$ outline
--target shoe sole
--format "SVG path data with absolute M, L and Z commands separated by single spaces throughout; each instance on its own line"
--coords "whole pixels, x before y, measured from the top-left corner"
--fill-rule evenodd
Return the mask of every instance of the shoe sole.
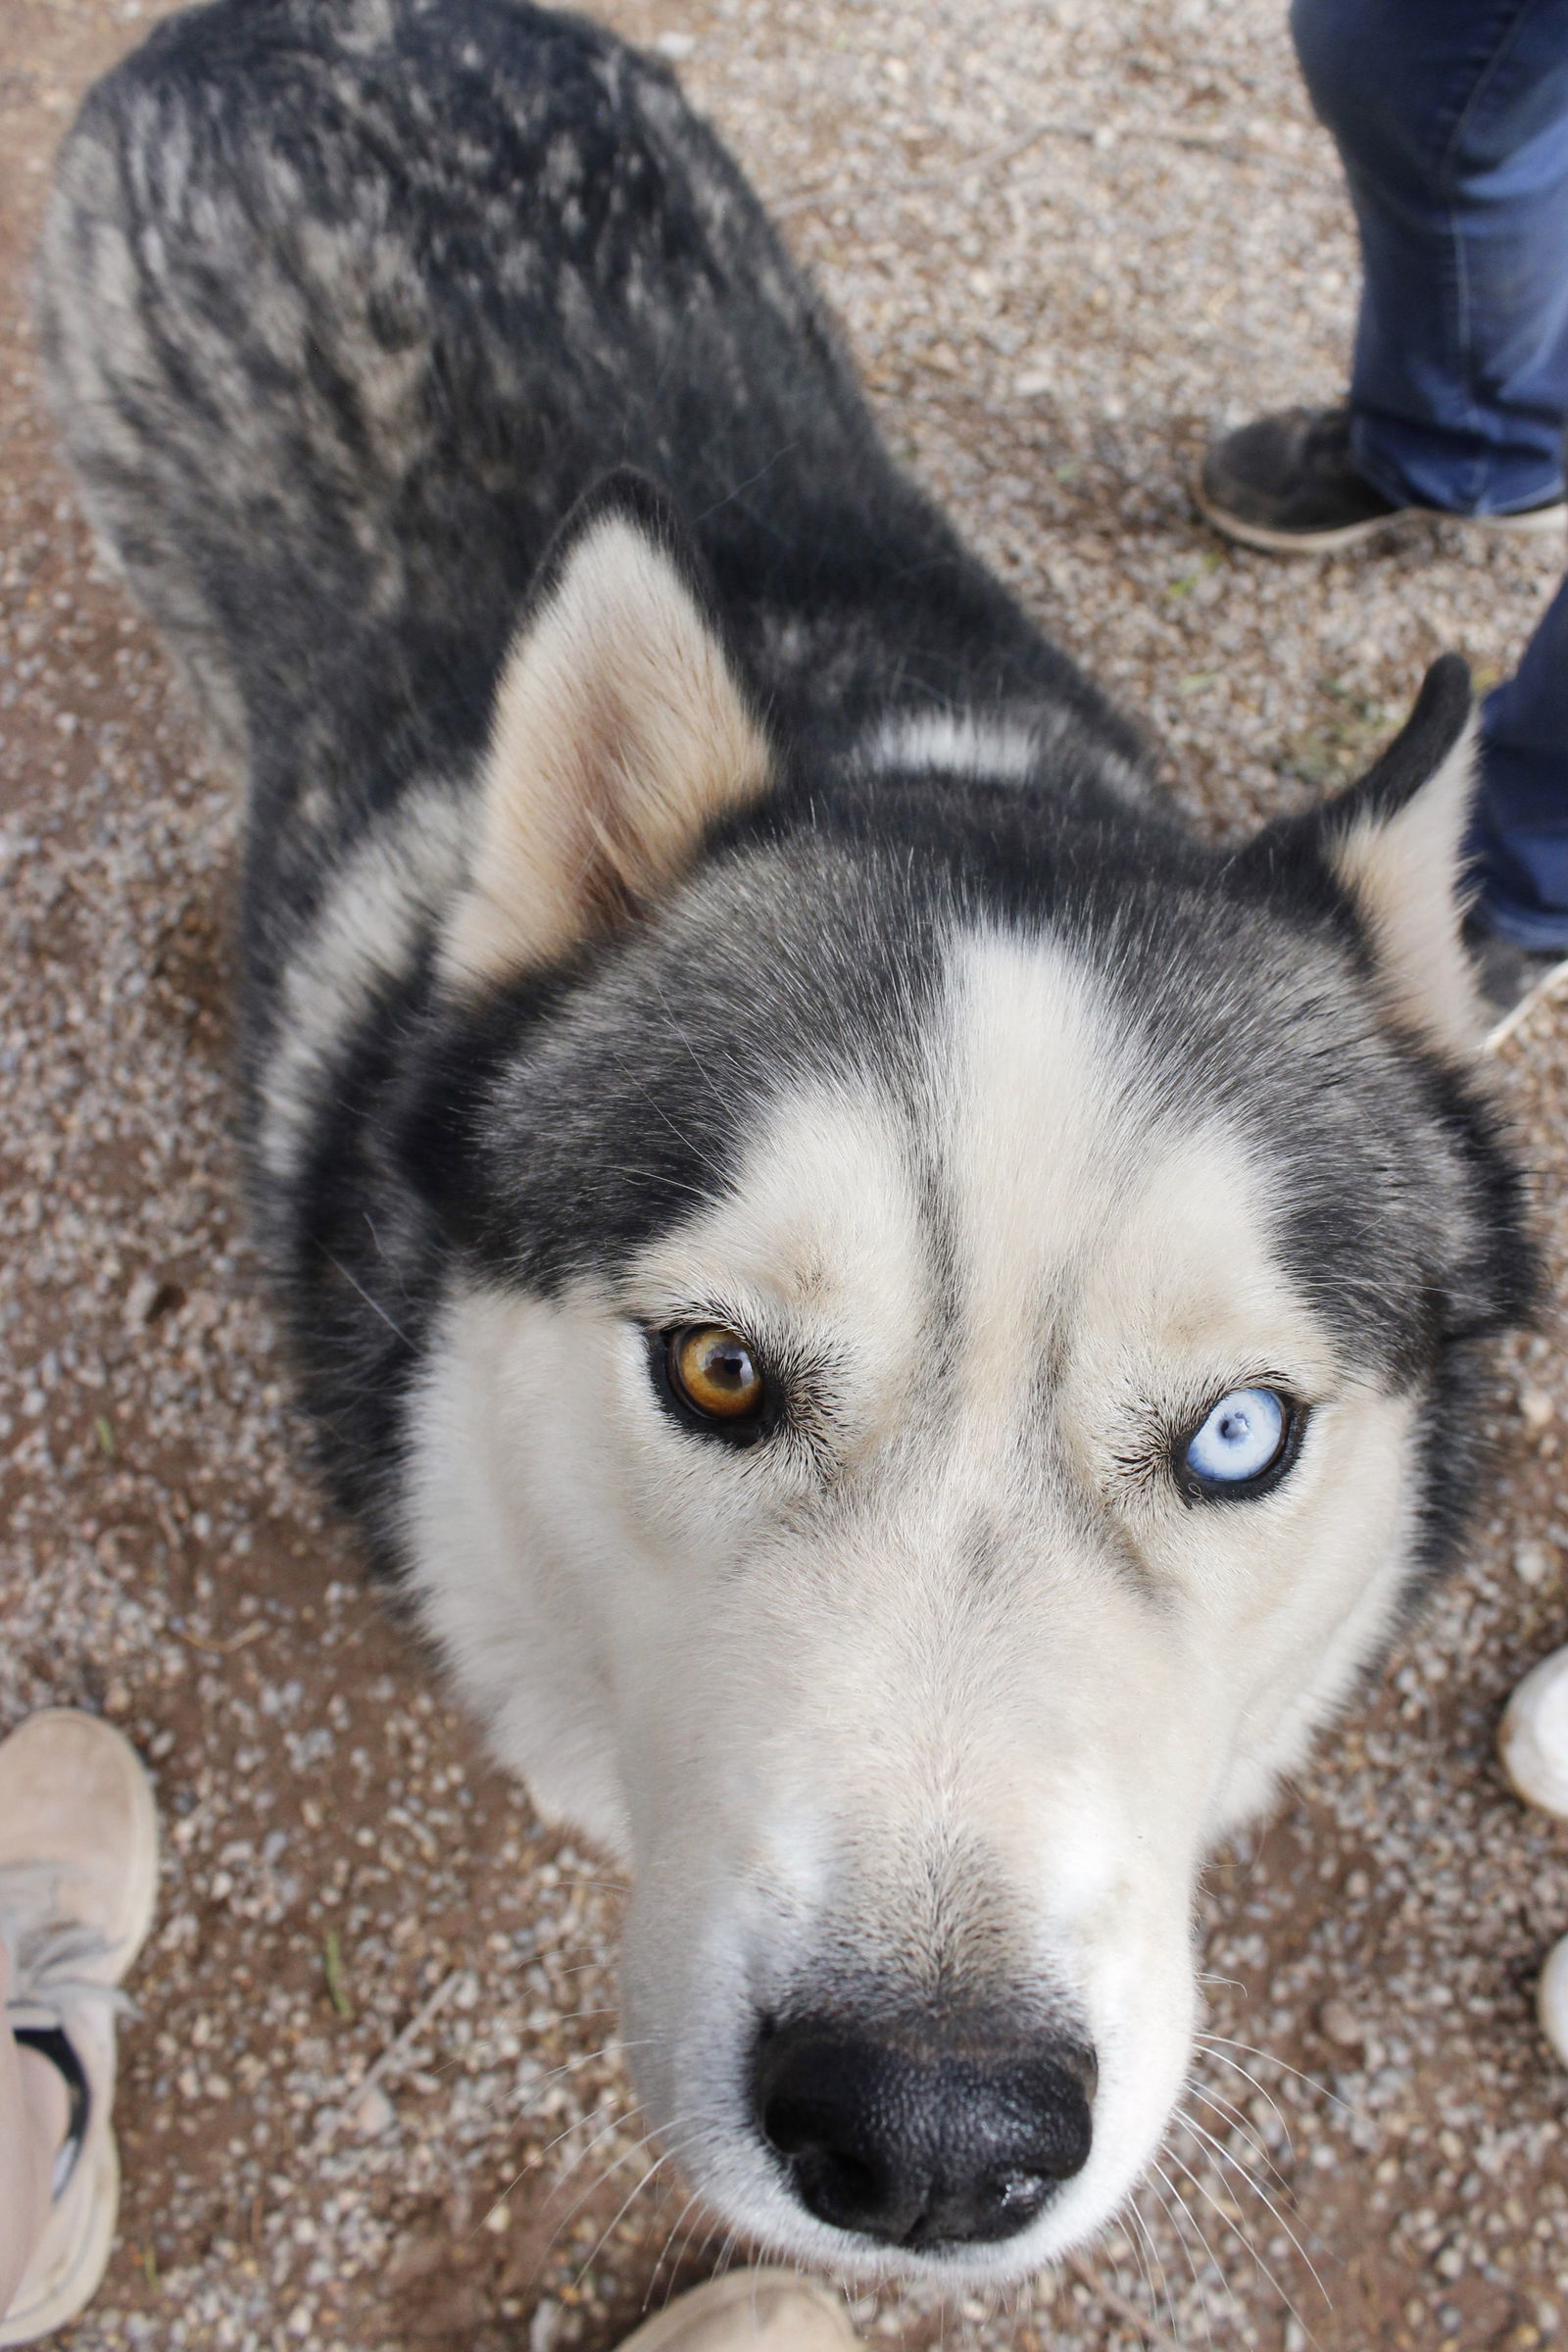
M 1193 496 L 1202 517 L 1223 537 L 1258 552 L 1304 558 L 1324 556 L 1358 546 L 1415 520 L 1451 522 L 1505 537 L 1529 538 L 1560 531 L 1568 521 L 1568 501 L 1512 514 L 1458 514 L 1440 510 L 1412 506 L 1333 529 L 1305 533 L 1274 530 L 1244 520 L 1210 501 L 1200 482 L 1194 485 Z

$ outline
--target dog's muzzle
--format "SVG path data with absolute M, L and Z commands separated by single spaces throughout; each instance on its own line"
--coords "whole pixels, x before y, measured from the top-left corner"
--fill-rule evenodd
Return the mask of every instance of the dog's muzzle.
M 1079 2172 L 1089 2157 L 1097 2072 L 1093 2052 L 1064 2035 L 1001 2034 L 908 2019 L 860 2030 L 840 2018 L 807 2016 L 784 2024 L 762 2021 L 752 2067 L 756 2126 L 783 2167 L 794 2195 L 812 2216 L 838 2230 L 909 2250 L 931 2252 L 1009 2238 L 1035 2221 L 1057 2184 Z

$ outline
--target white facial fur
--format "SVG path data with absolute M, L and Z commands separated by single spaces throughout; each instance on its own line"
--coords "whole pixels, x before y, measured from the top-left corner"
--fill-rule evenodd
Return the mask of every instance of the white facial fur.
M 624 2023 L 650 2117 L 728 2220 L 798 2259 L 863 2272 L 891 2267 L 798 2206 L 750 2120 L 746 2069 L 758 2015 L 852 1984 L 917 2001 L 939 1975 L 1077 2016 L 1100 2059 L 1091 2159 L 1020 2236 L 939 2264 L 947 2277 L 1016 2278 L 1096 2230 L 1155 2150 L 1188 2063 L 1194 1993 L 1189 1930 L 1196 1870 L 1207 1845 L 1262 1802 L 1339 1698 L 1390 1617 L 1404 1556 L 1412 1406 L 1352 1378 L 1272 1250 L 1270 1175 L 1237 1133 L 1164 1112 L 1106 997 L 1058 950 L 972 934 L 955 944 L 919 1115 L 850 1083 L 782 1092 L 721 1198 L 646 1250 L 615 1298 L 585 1282 L 555 1302 L 472 1290 L 454 1304 L 426 1383 L 410 1514 L 420 1604 L 465 1691 L 540 1802 L 626 1858 L 636 1879 L 624 1959 Z M 697 1318 L 733 1324 L 801 1383 L 809 1442 L 780 1433 L 742 1453 L 676 1424 L 654 1392 L 645 1334 Z M 1296 1466 L 1266 1496 L 1208 1504 L 1184 1500 L 1153 1433 L 1189 1427 L 1226 1390 L 1267 1380 L 1312 1406 Z

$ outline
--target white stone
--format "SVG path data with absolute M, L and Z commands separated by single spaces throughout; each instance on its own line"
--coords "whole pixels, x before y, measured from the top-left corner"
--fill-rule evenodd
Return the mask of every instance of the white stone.
M 1542 2029 L 1554 2054 L 1568 2068 L 1568 1936 L 1564 1936 L 1552 1947 L 1544 1966 L 1538 1987 L 1538 2008 Z
M 1324 2034 L 1335 2043 L 1346 2048 L 1360 2046 L 1366 2039 L 1365 2032 L 1358 2019 L 1346 2001 L 1338 1997 L 1332 1997 L 1323 2003 L 1319 2013 L 1319 2024 Z
M 366 2141 L 380 2137 L 393 2127 L 397 2118 L 391 2100 L 379 2084 L 370 2084 L 362 2093 L 351 2111 L 352 2127 L 357 2137 Z
M 1568 1648 L 1563 1648 L 1539 1663 L 1516 1688 L 1503 1714 L 1498 1733 L 1498 1750 L 1502 1768 L 1513 1789 L 1525 1801 L 1568 1819 Z
M 1514 1552 L 1514 1568 L 1521 1581 L 1531 1588 L 1543 1587 L 1551 1577 L 1555 1569 L 1556 1555 L 1549 1545 L 1541 1542 L 1527 1541 L 1516 1545 Z
M 1549 1391 L 1537 1388 L 1525 1388 L 1520 1395 L 1520 1410 L 1527 1427 L 1534 1433 L 1539 1433 L 1550 1423 L 1555 1413 L 1555 1399 Z

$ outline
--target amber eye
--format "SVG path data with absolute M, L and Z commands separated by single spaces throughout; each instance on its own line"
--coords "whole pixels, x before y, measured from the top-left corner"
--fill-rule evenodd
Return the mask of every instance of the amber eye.
M 670 1384 L 677 1396 L 698 1414 L 725 1425 L 756 1421 L 767 1400 L 766 1384 L 746 1342 L 733 1331 L 714 1325 L 689 1325 L 668 1335 L 667 1361 Z

